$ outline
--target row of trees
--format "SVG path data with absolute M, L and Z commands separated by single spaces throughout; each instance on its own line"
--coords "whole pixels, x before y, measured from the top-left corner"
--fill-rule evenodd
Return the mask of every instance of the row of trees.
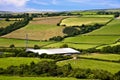
M 90 48 L 86 50 L 81 50 L 82 53 L 97 53 L 95 52 L 103 53 L 107 53 L 120 54 L 120 45 L 115 45 L 117 46 L 108 46 L 101 48 L 103 49 Z
M 115 53 L 120 54 L 120 45 L 115 45 L 117 46 L 111 46 L 103 47 L 101 50 L 101 52 L 108 53 Z
M 7 69 L 0 68 L 0 74 L 14 75 L 17 76 L 15 75 L 24 76 L 45 76 L 49 77 L 47 76 L 60 77 L 73 77 L 83 79 L 94 79 L 109 80 L 119 80 L 120 78 L 120 72 L 119 72 L 114 75 L 106 71 L 102 70 L 96 70 L 86 69 L 82 69 L 76 68 L 78 69 L 73 69 L 71 65 L 69 64 L 68 64 L 61 66 L 62 67 L 56 65 L 56 62 L 52 61 L 43 61 L 41 62 L 36 63 L 32 62 L 31 61 L 30 65 L 24 64 L 19 65 L 21 66 L 11 66 L 7 67 Z
M 30 18 L 28 14 L 26 14 L 24 18 L 24 20 L 18 21 L 12 24 L 11 24 L 8 26 L 4 28 L 1 27 L 0 30 L 0 36 L 4 35 L 9 33 L 22 27 L 23 27 L 28 24 L 30 20 L 32 20 L 31 16 Z
M 97 14 L 102 15 L 114 15 L 114 17 L 119 17 L 120 16 L 120 12 L 112 12 L 108 11 L 110 12 L 106 11 L 100 11 L 98 12 L 97 13 Z

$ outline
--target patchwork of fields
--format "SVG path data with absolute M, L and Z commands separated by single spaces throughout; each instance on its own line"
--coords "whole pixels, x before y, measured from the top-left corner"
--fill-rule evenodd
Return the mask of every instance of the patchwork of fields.
M 118 61 L 120 60 L 120 56 L 115 54 L 114 55 L 112 54 L 92 54 L 90 55 L 80 55 L 80 57 L 79 55 L 80 59 L 74 60 L 67 60 L 58 62 L 57 64 L 61 66 L 69 63 L 71 64 L 73 68 L 79 68 L 88 69 L 86 68 L 95 69 L 101 69 L 106 70 L 112 73 L 115 73 L 119 71 L 120 69 L 120 64 L 115 62 L 110 62 L 111 60 Z M 87 58 L 85 59 L 81 58 L 82 57 Z
M 4 36 L 2 37 L 11 38 L 15 38 L 24 39 L 26 34 L 28 34 L 29 39 L 34 40 L 47 40 L 52 37 L 57 36 L 63 36 L 64 34 L 63 35 L 62 30 L 65 28 L 63 27 L 57 26 L 57 22 L 58 24 L 61 20 L 62 19 L 66 17 L 61 17 L 63 16 L 59 17 L 50 17 L 46 18 L 48 17 L 44 18 L 36 18 L 32 20 L 34 21 L 32 21 L 26 26 L 18 30 L 11 32 L 11 33 Z

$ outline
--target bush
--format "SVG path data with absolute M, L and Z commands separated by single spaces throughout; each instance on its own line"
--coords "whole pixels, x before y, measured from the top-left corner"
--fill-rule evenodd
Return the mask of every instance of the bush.
M 68 45 L 66 44 L 62 44 L 64 45 L 60 46 L 60 48 L 68 48 Z

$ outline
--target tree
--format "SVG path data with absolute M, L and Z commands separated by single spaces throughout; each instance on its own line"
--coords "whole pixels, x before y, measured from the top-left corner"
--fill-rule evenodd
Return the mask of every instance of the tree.
M 12 44 L 8 47 L 13 48 L 15 48 L 15 46 L 16 45 Z
M 68 44 L 62 44 L 64 45 L 60 46 L 60 48 L 68 48 Z
M 34 49 L 39 49 L 41 48 L 37 45 L 34 45 Z
M 6 18 L 5 21 L 10 21 L 9 18 Z

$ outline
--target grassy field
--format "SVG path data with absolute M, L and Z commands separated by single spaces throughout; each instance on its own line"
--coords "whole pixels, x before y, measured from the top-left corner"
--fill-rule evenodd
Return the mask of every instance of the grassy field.
M 106 70 L 112 73 L 116 73 L 116 72 L 120 71 L 120 64 L 119 63 L 104 61 L 97 60 L 87 59 L 78 59 L 76 60 L 67 60 L 58 62 L 57 64 L 61 66 L 69 63 L 71 64 L 73 68 L 79 68 L 88 69 L 86 68 L 95 69 L 101 69 Z M 110 59 L 115 60 L 116 60 L 120 59 L 120 57 L 117 55 L 108 55 L 107 57 L 106 53 L 104 56 L 104 54 L 102 55 L 89 55 L 91 56 L 82 55 L 85 57 L 90 57 L 99 59 L 103 59 L 112 60 Z M 82 56 L 81 54 L 80 56 Z
M 0 20 L 0 28 L 3 27 L 3 28 L 10 25 L 11 24 L 12 24 L 16 21 L 10 21 Z
M 101 28 L 87 34 L 85 35 L 120 35 L 120 19 L 116 19 L 114 20 L 107 25 Z
M 52 37 L 55 36 L 63 36 L 64 34 L 63 35 L 62 31 L 64 27 L 57 26 L 57 22 L 58 24 L 62 18 L 65 18 L 63 17 L 47 17 L 49 18 L 45 17 L 47 18 L 36 18 L 32 20 L 34 21 L 32 21 L 26 26 L 18 30 L 11 32 L 11 33 L 4 36 L 3 37 L 11 38 L 15 38 L 24 39 L 25 38 L 25 34 L 28 34 L 29 39 L 36 40 L 47 40 Z
M 70 13 L 74 14 L 78 14 L 87 15 L 92 15 L 90 14 L 95 15 L 96 15 L 97 11 L 74 11 Z
M 112 18 L 106 17 L 107 18 L 103 17 L 105 18 L 99 17 L 75 17 L 73 18 L 67 18 L 63 20 L 62 21 L 60 25 L 73 26 L 81 26 L 82 24 L 86 24 L 86 25 L 90 24 L 101 23 L 99 24 L 104 24 L 110 20 Z
M 77 80 L 79 79 L 71 78 L 66 78 L 54 77 L 25 77 L 13 76 L 0 76 L 0 80 Z
M 29 64 L 33 61 L 36 63 L 40 61 L 43 61 L 48 60 L 49 61 L 51 59 L 44 59 L 34 58 L 30 58 L 16 57 L 10 57 L 8 58 L 0 58 L 0 68 L 7 68 L 7 67 L 12 65 L 17 66 L 19 66 L 21 64 Z
M 26 47 L 26 41 L 24 40 L 16 39 L 12 39 L 0 38 L 0 47 L 8 47 L 12 44 L 16 45 L 14 46 L 17 47 Z M 35 41 L 30 41 L 29 39 L 28 43 L 28 47 L 34 47 L 34 45 L 42 46 L 53 43 L 55 42 L 49 42 Z
M 90 58 L 94 58 L 106 60 L 110 60 L 119 61 L 120 59 L 120 55 L 118 54 L 106 54 L 108 53 L 104 54 L 100 54 L 92 53 L 94 54 L 90 54 L 80 55 L 80 57 Z
M 84 15 L 81 17 L 105 17 L 103 18 L 108 17 L 113 18 L 115 16 L 113 15 Z
M 59 43 L 54 43 L 43 47 L 48 48 L 58 48 L 62 46 L 64 44 L 66 44 L 70 47 L 78 49 L 86 49 L 96 47 L 98 45 L 92 44 L 82 44 L 78 43 L 80 44 L 69 43 L 65 42 L 66 43 L 62 42 L 57 42 Z
M 85 36 L 81 35 L 83 36 L 70 37 L 65 39 L 64 42 L 76 43 L 80 43 L 93 44 L 108 44 L 113 43 L 119 39 L 120 37 L 118 36 Z

